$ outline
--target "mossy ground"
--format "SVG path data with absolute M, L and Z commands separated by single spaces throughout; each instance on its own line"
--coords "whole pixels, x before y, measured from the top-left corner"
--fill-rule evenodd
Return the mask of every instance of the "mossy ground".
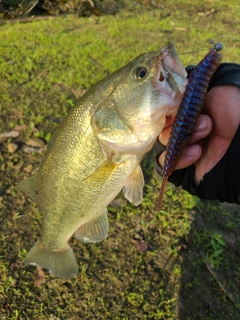
M 34 203 L 15 190 L 16 183 L 26 177 L 41 161 L 42 153 L 24 153 L 23 148 L 30 137 L 38 137 L 47 143 L 55 129 L 84 91 L 100 79 L 143 52 L 157 49 L 169 40 L 174 41 L 177 49 L 184 64 L 196 64 L 207 51 L 193 52 L 209 47 L 206 40 L 212 37 L 224 43 L 223 61 L 239 62 L 240 44 L 239 40 L 240 8 L 238 1 L 227 3 L 223 1 L 178 1 L 166 2 L 158 8 L 141 9 L 136 5 L 129 10 L 120 12 L 114 16 L 79 18 L 69 16 L 28 23 L 5 24 L 0 27 L 0 133 L 12 131 L 15 126 L 22 126 L 21 136 L 14 138 L 1 138 L 0 149 L 0 319 L 196 319 L 240 319 L 240 299 L 239 294 L 240 280 L 240 211 L 237 206 L 200 201 L 179 189 L 169 185 L 165 195 L 163 210 L 159 213 L 156 209 L 160 178 L 153 173 L 154 154 L 148 154 L 143 164 L 147 184 L 142 205 L 135 207 L 127 203 L 121 194 L 109 208 L 110 229 L 108 238 L 101 243 L 85 245 L 71 239 L 71 244 L 79 262 L 80 273 L 72 280 L 60 280 L 38 270 L 38 276 L 46 282 L 39 286 L 34 272 L 35 268 L 23 264 L 24 257 L 40 233 L 41 219 Z M 15 152 L 11 152 L 10 143 L 14 143 L 19 147 Z

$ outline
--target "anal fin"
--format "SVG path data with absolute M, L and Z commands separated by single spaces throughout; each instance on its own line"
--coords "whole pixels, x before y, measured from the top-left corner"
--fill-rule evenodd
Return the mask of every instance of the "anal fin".
M 142 202 L 143 194 L 143 188 L 145 183 L 144 181 L 144 177 L 140 165 L 138 165 L 134 171 L 131 174 L 126 184 L 123 188 L 124 196 L 132 203 L 137 206 L 138 205 Z
M 106 208 L 102 213 L 91 219 L 79 227 L 79 228 L 75 233 L 76 240 L 86 243 L 98 242 L 103 240 L 107 237 L 109 228 L 107 213 L 107 212 Z

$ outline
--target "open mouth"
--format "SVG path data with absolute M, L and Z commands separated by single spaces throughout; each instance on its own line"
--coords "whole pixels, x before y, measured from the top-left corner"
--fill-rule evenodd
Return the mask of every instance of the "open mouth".
M 161 83 L 162 82 L 165 80 L 165 77 L 162 71 L 160 71 L 160 74 L 158 79 Z
M 173 43 L 169 42 L 167 45 L 160 50 L 159 55 L 160 62 L 161 68 L 158 78 L 159 81 L 162 82 L 166 80 L 171 89 L 177 93 L 184 93 L 187 82 L 187 73 L 184 67 L 178 57 Z

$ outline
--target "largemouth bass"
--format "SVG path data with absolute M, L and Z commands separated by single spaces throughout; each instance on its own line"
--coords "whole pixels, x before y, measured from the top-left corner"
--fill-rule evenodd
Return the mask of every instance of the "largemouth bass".
M 56 276 L 66 278 L 75 276 L 78 272 L 78 263 L 68 242 L 73 234 L 81 242 L 95 242 L 103 240 L 107 237 L 109 227 L 106 208 L 122 189 L 126 198 L 135 205 L 141 204 L 143 193 L 144 179 L 140 165 L 142 158 L 152 147 L 157 137 L 164 127 L 166 116 L 176 114 L 187 82 L 185 69 L 176 55 L 173 43 L 169 43 L 160 50 L 143 54 L 99 82 L 86 92 L 52 136 L 40 166 L 33 175 L 18 184 L 18 188 L 31 198 L 36 201 L 38 209 L 43 218 L 41 236 L 26 256 L 25 263 L 36 265 L 46 268 Z

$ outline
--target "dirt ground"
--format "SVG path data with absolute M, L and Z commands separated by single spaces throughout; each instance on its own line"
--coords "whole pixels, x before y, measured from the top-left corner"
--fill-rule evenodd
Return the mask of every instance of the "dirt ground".
M 201 209 L 192 209 L 188 217 L 189 231 L 182 237 L 178 237 L 176 227 L 171 226 L 171 218 L 167 227 L 153 217 L 154 211 L 147 203 L 135 214 L 131 216 L 131 208 L 122 197 L 117 198 L 109 209 L 110 227 L 109 237 L 104 241 L 96 245 L 81 245 L 75 240 L 70 241 L 80 265 L 80 271 L 77 277 L 72 280 L 59 280 L 37 268 L 23 265 L 23 258 L 39 233 L 40 218 L 32 201 L 13 191 L 20 176 L 26 175 L 41 158 L 41 154 L 33 155 L 25 154 L 23 158 L 20 151 L 9 154 L 6 140 L 1 142 L 1 154 L 4 160 L 1 164 L 0 208 L 1 212 L 1 264 L 0 319 L 240 319 L 239 297 L 240 243 L 239 227 L 240 225 L 239 210 L 238 206 L 208 202 L 200 205 Z M 207 250 L 205 250 L 210 238 L 204 239 L 204 234 L 213 234 L 221 232 L 225 245 L 218 268 L 214 268 L 204 256 Z
M 141 206 L 135 207 L 128 203 L 121 193 L 108 209 L 110 229 L 108 238 L 97 244 L 81 244 L 74 239 L 70 242 L 79 263 L 79 274 L 74 278 L 69 280 L 56 278 L 40 268 L 24 265 L 23 261 L 27 251 L 31 248 L 41 231 L 41 218 L 33 201 L 16 191 L 16 184 L 28 176 L 40 164 L 46 140 L 25 141 L 26 132 L 43 129 L 52 132 L 62 118 L 43 118 L 36 128 L 32 122 L 33 116 L 30 111 L 28 118 L 14 127 L 19 115 L 9 111 L 6 104 L 0 123 L 0 134 L 7 132 L 7 136 L 0 136 L 0 320 L 27 319 L 73 320 L 78 319 L 91 320 L 95 319 L 104 320 L 166 319 L 193 320 L 240 320 L 240 210 L 239 206 L 211 201 L 201 201 L 188 195 L 180 189 L 168 186 L 165 200 L 170 210 L 158 213 L 156 209 L 160 178 L 152 171 L 155 155 L 151 152 L 144 161 L 143 166 L 147 186 L 144 191 L 144 199 Z

